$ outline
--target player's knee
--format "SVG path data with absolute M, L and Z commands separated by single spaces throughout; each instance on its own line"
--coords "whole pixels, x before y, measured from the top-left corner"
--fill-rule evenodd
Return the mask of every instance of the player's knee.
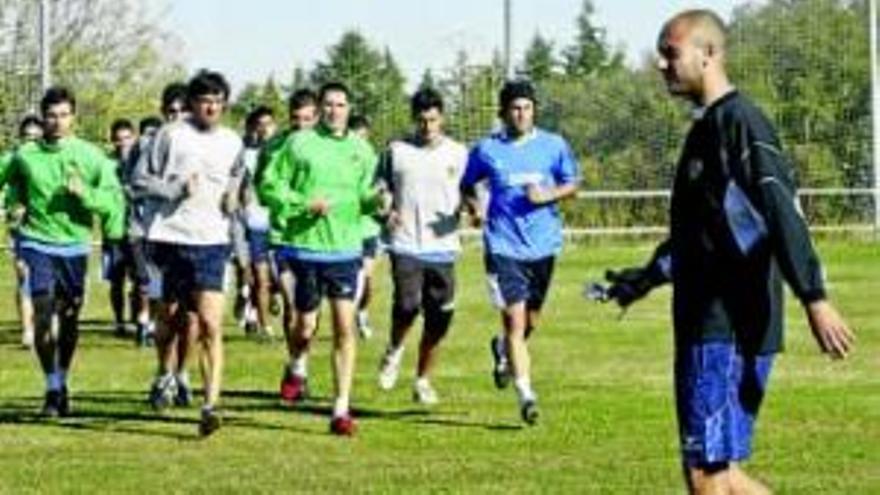
M 451 302 L 444 304 L 429 304 L 425 310 L 425 332 L 427 337 L 434 341 L 439 341 L 448 333 L 454 313 L 454 304 Z
M 418 301 L 413 298 L 405 298 L 395 303 L 392 309 L 392 316 L 395 326 L 410 326 L 418 316 L 420 310 Z

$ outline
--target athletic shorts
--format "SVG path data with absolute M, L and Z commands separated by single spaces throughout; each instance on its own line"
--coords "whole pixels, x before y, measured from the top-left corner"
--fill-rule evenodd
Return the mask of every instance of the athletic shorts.
M 455 287 L 455 274 L 453 262 L 441 263 L 427 262 L 412 256 L 391 254 L 390 258 L 394 285 L 393 300 L 393 306 L 395 313 L 399 311 L 406 313 L 416 312 L 423 309 L 427 312 L 434 311 L 452 311 L 454 307 Z
M 152 250 L 153 259 L 159 269 L 162 279 L 162 298 L 166 301 L 188 301 L 192 293 L 197 292 L 211 291 L 222 292 L 225 287 L 225 278 L 226 266 L 230 252 L 230 246 L 225 244 L 215 245 L 186 245 L 166 243 L 153 243 Z
M 30 281 L 29 270 L 25 269 L 21 277 L 16 266 L 16 272 L 18 279 L 18 292 L 23 296 L 30 297 L 32 291 Z M 11 248 L 15 264 L 19 263 L 26 264 L 22 257 L 21 241 L 17 233 L 11 231 L 10 236 Z
M 131 265 L 134 271 L 134 281 L 140 289 L 154 299 L 161 297 L 161 278 L 156 267 L 151 258 L 152 249 L 149 242 L 144 237 L 128 238 L 131 261 Z
M 34 297 L 50 294 L 54 297 L 61 297 L 69 301 L 82 299 L 84 293 L 88 256 L 84 255 L 70 256 L 60 256 L 47 254 L 25 246 L 20 253 L 22 258 L 29 270 L 30 294 Z
M 518 260 L 504 256 L 487 253 L 485 260 L 490 296 L 494 304 L 501 309 L 522 302 L 526 303 L 527 309 L 536 311 L 541 309 L 545 300 L 553 274 L 555 260 L 553 256 L 532 261 Z
M 250 261 L 253 264 L 270 262 L 269 231 L 263 230 L 256 230 L 248 229 L 246 232 L 247 241 L 249 249 Z
M 354 300 L 356 296 L 359 272 L 361 268 L 361 259 L 328 262 L 318 261 L 309 261 L 281 255 L 280 260 L 281 266 L 292 271 L 295 282 L 293 290 L 294 296 L 294 306 L 297 311 L 308 312 L 316 310 L 324 297 L 331 299 L 343 299 Z
M 125 240 L 118 241 L 104 241 L 102 245 L 102 254 L 101 258 L 102 274 L 103 281 L 111 281 L 124 279 L 128 272 L 131 260 L 131 252 Z
M 756 417 L 765 393 L 774 358 L 773 354 L 750 356 L 743 356 L 735 344 L 727 342 L 704 342 L 692 344 L 676 350 L 675 369 L 675 383 L 677 414 L 683 463 L 689 467 L 726 467 L 727 463 L 742 461 L 749 458 Z

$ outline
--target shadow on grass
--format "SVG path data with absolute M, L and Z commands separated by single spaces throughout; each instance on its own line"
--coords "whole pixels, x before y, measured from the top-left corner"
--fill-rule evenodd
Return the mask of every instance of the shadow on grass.
M 19 397 L 0 403 L 0 425 L 49 426 L 72 430 L 160 437 L 181 441 L 198 441 L 204 439 L 197 433 L 199 421 L 199 409 L 195 407 L 174 410 L 188 412 L 187 417 L 171 412 L 158 412 L 150 408 L 141 393 L 112 391 L 75 394 L 71 397 L 72 411 L 69 416 L 62 418 L 47 418 L 40 413 L 43 398 L 33 397 Z M 290 426 L 264 422 L 227 413 L 228 409 L 223 407 L 220 411 L 224 426 L 264 430 L 302 433 L 320 435 L 314 431 Z M 190 431 L 156 429 L 154 425 L 186 425 Z

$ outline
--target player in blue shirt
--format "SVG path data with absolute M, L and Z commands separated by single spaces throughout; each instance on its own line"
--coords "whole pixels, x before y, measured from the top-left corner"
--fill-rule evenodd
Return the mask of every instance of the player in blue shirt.
M 526 341 L 535 328 L 551 280 L 555 259 L 562 247 L 562 221 L 557 201 L 576 195 L 579 179 L 578 165 L 568 145 L 562 137 L 535 127 L 536 98 L 533 86 L 525 81 L 513 81 L 505 84 L 499 95 L 500 116 L 504 124 L 503 129 L 478 142 L 471 152 L 461 186 L 466 206 L 475 221 L 481 220 L 474 186 L 485 180 L 490 194 L 484 229 L 485 258 L 489 284 L 495 304 L 501 311 L 505 334 L 492 337 L 491 348 L 495 363 L 493 371 L 496 387 L 505 388 L 513 377 L 523 420 L 532 425 L 538 418 L 536 396 L 530 384 L 530 358 Z

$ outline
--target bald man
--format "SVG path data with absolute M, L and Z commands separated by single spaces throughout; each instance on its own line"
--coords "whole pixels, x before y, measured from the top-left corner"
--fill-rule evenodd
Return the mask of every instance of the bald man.
M 607 294 L 624 307 L 647 294 L 653 287 L 670 281 L 673 286 L 673 314 L 675 337 L 675 386 L 683 468 L 690 494 L 769 494 L 766 486 L 746 475 L 738 464 L 749 459 L 754 424 L 764 395 L 775 354 L 782 350 L 783 306 L 782 279 L 788 283 L 805 311 L 812 331 L 822 351 L 834 358 L 846 358 L 854 338 L 844 321 L 827 299 L 822 268 L 811 242 L 808 230 L 797 203 L 793 173 L 768 118 L 730 83 L 725 72 L 725 26 L 712 11 L 692 10 L 680 13 L 665 24 L 658 39 L 658 67 L 671 94 L 691 101 L 697 108 L 697 116 L 686 139 L 673 187 L 669 235 L 646 266 L 606 274 L 612 284 Z

